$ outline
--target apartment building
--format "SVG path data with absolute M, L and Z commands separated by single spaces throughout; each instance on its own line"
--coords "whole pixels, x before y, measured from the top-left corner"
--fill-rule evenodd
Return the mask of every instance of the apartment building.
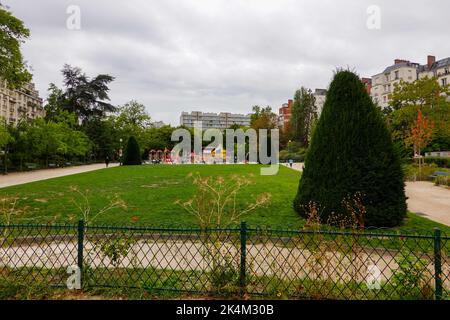
M 327 91 L 326 89 L 315 89 L 313 95 L 315 98 L 315 105 L 317 108 L 317 112 L 319 117 L 323 109 L 324 105 L 326 99 Z
M 186 112 L 182 112 L 180 119 L 180 125 L 193 128 L 196 121 L 201 121 L 203 129 L 208 129 L 212 128 L 217 129 L 225 129 L 229 128 L 233 125 L 244 126 L 250 126 L 251 115 L 235 114 L 223 112 L 218 114 L 216 113 L 207 113 L 198 111 L 194 111 L 190 113 Z
M 372 98 L 376 104 L 383 108 L 388 107 L 390 102 L 390 96 L 392 93 L 396 84 L 400 83 L 401 80 L 408 82 L 412 82 L 418 79 L 418 72 L 420 64 L 412 62 L 405 60 L 397 59 L 394 61 L 394 65 L 387 67 L 383 72 L 372 77 L 372 89 L 371 94 Z
M 288 103 L 284 103 L 279 109 L 278 121 L 278 125 L 281 129 L 282 130 L 287 130 L 289 127 L 290 120 L 292 111 L 293 101 L 292 99 L 288 100 Z
M 0 79 L 0 117 L 4 118 L 8 124 L 16 125 L 21 119 L 33 119 L 45 116 L 45 112 L 43 108 L 43 100 L 39 97 L 39 93 L 32 82 L 20 89 L 12 90 L 7 87 L 6 82 Z
M 425 77 L 436 77 L 440 85 L 443 86 L 450 85 L 450 58 L 447 58 L 437 61 L 435 56 L 428 56 L 428 60 L 426 65 L 420 66 L 418 78 L 421 79 Z
M 406 60 L 398 59 L 394 60 L 394 65 L 387 67 L 383 72 L 372 77 L 372 87 L 371 94 L 372 98 L 380 107 L 385 108 L 389 106 L 390 102 L 390 97 L 396 85 L 402 80 L 406 82 L 412 82 L 418 79 L 421 79 L 427 76 L 430 77 L 436 76 L 441 85 L 445 85 L 450 84 L 450 58 L 448 58 L 437 61 L 436 60 L 435 56 L 427 56 L 427 64 L 424 65 Z

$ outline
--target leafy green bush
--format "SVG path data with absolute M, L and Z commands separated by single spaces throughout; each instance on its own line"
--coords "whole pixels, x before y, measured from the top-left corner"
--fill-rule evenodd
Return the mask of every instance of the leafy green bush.
M 295 162 L 304 162 L 306 153 L 307 152 L 303 149 L 296 152 L 289 152 L 288 150 L 284 150 L 280 151 L 279 156 L 280 161 L 283 162 L 284 162 L 291 159 Z
M 427 157 L 424 159 L 426 164 L 435 164 L 439 167 L 444 168 L 450 168 L 450 158 L 436 157 Z
M 131 136 L 128 141 L 125 152 L 123 164 L 126 165 L 141 165 L 142 163 L 140 149 L 137 140 L 132 136 Z
M 433 299 L 434 293 L 433 289 L 430 283 L 431 276 L 427 276 L 427 268 L 428 262 L 415 256 L 413 256 L 408 252 L 404 252 L 400 258 L 396 259 L 399 267 L 394 273 L 392 281 L 396 291 L 401 299 Z
M 450 187 L 450 177 L 446 176 L 437 176 L 434 181 L 435 185 L 439 186 L 443 186 Z
M 417 164 L 412 164 L 408 165 L 405 165 L 404 168 L 405 180 L 408 181 L 430 181 L 430 177 L 434 172 L 438 170 L 438 167 L 434 164 L 426 165 L 422 165 L 419 170 L 419 166 Z
M 380 111 L 376 108 L 358 76 L 348 71 L 341 71 L 336 74 L 328 92 L 324 108 L 312 138 L 311 144 L 306 157 L 305 166 L 294 203 L 295 210 L 304 217 L 308 216 L 308 207 L 312 202 L 320 206 L 320 217 L 322 221 L 328 222 L 333 213 L 342 213 L 347 211 L 343 202 L 347 198 L 359 193 L 366 208 L 364 219 L 365 226 L 392 227 L 399 225 L 406 215 L 406 201 L 403 176 L 398 154 L 394 149 L 390 134 L 382 117 Z

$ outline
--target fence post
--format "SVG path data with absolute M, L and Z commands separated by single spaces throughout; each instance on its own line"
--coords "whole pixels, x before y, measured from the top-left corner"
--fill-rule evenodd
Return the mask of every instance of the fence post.
M 247 229 L 246 222 L 242 221 L 241 223 L 240 230 L 240 285 L 241 295 L 244 295 L 246 290 L 246 255 Z
M 434 232 L 434 263 L 435 291 L 435 296 L 436 300 L 441 300 L 443 291 L 442 284 L 442 277 L 441 254 L 441 230 L 435 227 Z
M 85 224 L 84 220 L 79 220 L 78 225 L 78 242 L 77 249 L 78 247 L 77 265 L 79 269 L 81 278 L 82 280 L 83 260 L 84 238 Z

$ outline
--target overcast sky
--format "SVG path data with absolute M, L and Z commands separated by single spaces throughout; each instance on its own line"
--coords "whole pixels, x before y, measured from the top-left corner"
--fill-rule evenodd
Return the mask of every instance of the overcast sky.
M 61 85 L 60 70 L 65 63 L 80 67 L 89 75 L 107 73 L 116 77 L 110 92 L 112 103 L 118 105 L 134 99 L 144 103 L 153 119 L 178 126 L 181 111 L 200 111 L 250 113 L 252 104 L 269 105 L 275 109 L 292 97 L 297 87 L 326 88 L 336 67 L 349 67 L 362 76 L 371 76 L 380 72 L 397 57 L 425 64 L 427 54 L 435 54 L 438 59 L 450 56 L 450 38 L 448 20 L 450 0 L 406 0 L 308 0 L 128 0 L 124 1 L 96 0 L 2 0 L 31 29 L 32 37 L 23 47 L 25 58 L 32 67 L 35 82 L 43 97 L 47 97 L 47 89 L 50 82 Z M 67 29 L 67 7 L 75 4 L 81 9 L 81 30 Z M 376 4 L 381 10 L 381 29 L 367 28 L 367 8 Z

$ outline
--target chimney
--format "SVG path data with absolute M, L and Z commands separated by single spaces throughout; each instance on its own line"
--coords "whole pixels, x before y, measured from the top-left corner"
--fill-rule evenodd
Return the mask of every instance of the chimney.
M 428 69 L 429 68 L 433 67 L 432 66 L 436 61 L 436 57 L 434 56 L 428 55 L 427 60 Z
M 408 60 L 400 59 L 395 59 L 394 64 L 396 65 L 402 63 L 406 63 L 410 62 Z

